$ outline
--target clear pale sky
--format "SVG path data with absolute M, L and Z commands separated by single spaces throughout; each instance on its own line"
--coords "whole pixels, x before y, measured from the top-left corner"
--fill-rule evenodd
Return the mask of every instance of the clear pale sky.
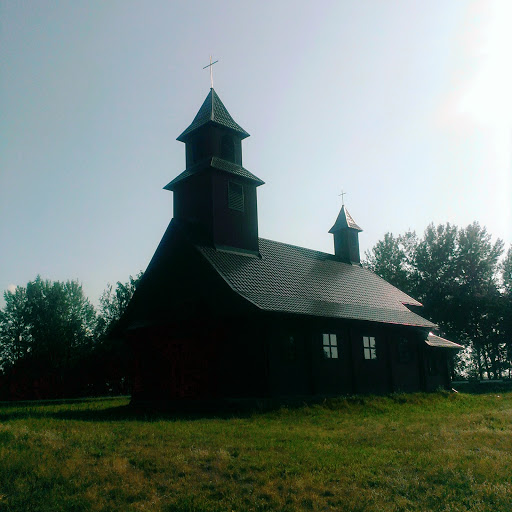
M 26 283 L 37 275 L 54 280 L 78 279 L 94 304 L 108 282 L 124 281 L 146 267 L 172 215 L 172 193 L 161 189 L 185 168 L 184 145 L 174 139 L 189 125 L 209 91 L 208 55 L 220 61 L 214 67 L 214 88 L 233 117 L 252 136 L 243 142 L 243 166 L 266 182 L 258 191 L 259 230 L 262 237 L 331 252 L 334 246 L 329 231 L 341 207 L 340 190 L 346 191 L 345 205 L 364 231 L 360 235 L 362 254 L 390 231 L 397 235 L 411 228 L 421 234 L 430 222 L 465 226 L 476 220 L 508 245 L 512 242 L 512 68 L 512 2 L 504 0 L 480 2 L 462 0 L 262 1 L 37 1 L 1 0 L 0 11 L 0 291 Z

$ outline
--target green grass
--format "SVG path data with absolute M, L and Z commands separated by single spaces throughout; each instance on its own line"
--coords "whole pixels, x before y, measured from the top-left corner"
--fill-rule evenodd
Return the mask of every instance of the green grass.
M 430 395 L 418 394 L 329 400 L 319 405 L 226 417 L 209 417 L 135 414 L 128 406 L 128 398 L 15 404 L 0 404 L 0 511 L 263 511 L 267 510 L 290 511 L 512 511 L 512 394 L 471 395 L 438 393 Z

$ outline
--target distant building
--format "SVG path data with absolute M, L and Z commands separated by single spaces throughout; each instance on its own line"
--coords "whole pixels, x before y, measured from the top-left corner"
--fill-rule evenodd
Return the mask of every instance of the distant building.
M 334 238 L 334 255 L 264 239 L 258 238 L 257 189 L 264 182 L 242 166 L 242 140 L 250 135 L 236 123 L 212 88 L 192 123 L 178 138 L 186 147 L 186 169 L 163 188 L 174 192 L 174 215 L 129 306 L 124 322 L 134 356 L 133 401 L 324 395 L 429 390 L 450 387 L 449 361 L 458 345 L 428 333 L 436 326 L 408 308 L 421 304 L 360 265 L 358 236 L 361 229 L 343 206 L 330 232 Z

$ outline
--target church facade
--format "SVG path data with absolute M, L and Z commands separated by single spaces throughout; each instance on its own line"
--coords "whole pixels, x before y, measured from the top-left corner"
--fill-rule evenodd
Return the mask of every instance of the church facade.
M 428 390 L 450 387 L 449 361 L 458 345 L 430 333 L 435 325 L 412 310 L 421 304 L 360 265 L 358 236 L 361 231 L 344 205 L 330 231 L 334 239 L 334 255 L 264 239 L 258 237 L 257 189 L 264 182 L 242 166 L 242 140 L 250 135 L 235 122 L 212 87 L 190 126 L 178 138 L 186 148 L 186 169 L 163 188 L 174 193 L 174 215 L 134 295 L 122 322 L 133 354 L 133 402 L 176 401 L 302 396 L 314 396 Z

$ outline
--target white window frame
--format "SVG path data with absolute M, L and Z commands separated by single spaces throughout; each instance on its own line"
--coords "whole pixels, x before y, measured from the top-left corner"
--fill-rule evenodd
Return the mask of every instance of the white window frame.
M 364 359 L 368 361 L 377 359 L 376 340 L 374 336 L 363 336 L 363 351 Z
M 338 345 L 338 341 L 336 333 L 322 333 L 322 345 L 324 357 L 326 359 L 339 359 Z

